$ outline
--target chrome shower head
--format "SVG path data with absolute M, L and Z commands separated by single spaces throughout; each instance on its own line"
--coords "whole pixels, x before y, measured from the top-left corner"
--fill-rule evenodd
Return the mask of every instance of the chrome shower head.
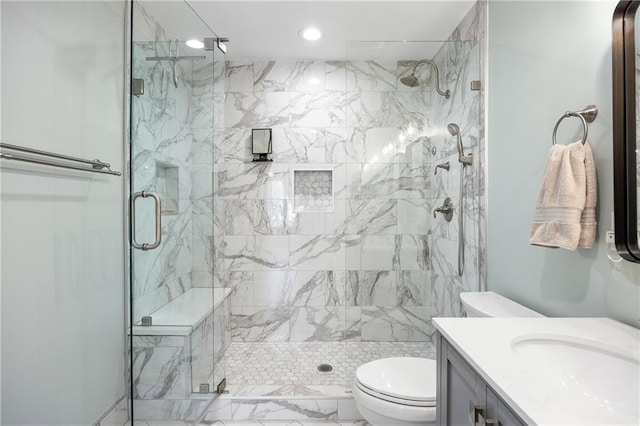
M 409 75 L 405 76 L 400 79 L 400 82 L 406 86 L 413 88 L 413 87 L 417 87 L 421 84 L 420 83 L 418 79 L 413 72 Z
M 416 74 L 418 67 L 425 64 L 433 67 L 435 74 L 435 88 L 438 93 L 442 96 L 448 99 L 450 96 L 450 90 L 443 91 L 440 89 L 439 82 L 439 71 L 437 66 L 434 62 L 430 60 L 425 59 L 417 62 L 414 66 L 412 72 L 408 75 L 400 78 L 400 82 L 404 85 L 413 88 L 420 86 L 420 82 Z
M 455 123 L 450 123 L 447 125 L 447 129 L 452 136 L 457 136 L 457 146 L 459 157 L 459 161 L 462 161 L 464 155 L 461 135 L 459 126 Z

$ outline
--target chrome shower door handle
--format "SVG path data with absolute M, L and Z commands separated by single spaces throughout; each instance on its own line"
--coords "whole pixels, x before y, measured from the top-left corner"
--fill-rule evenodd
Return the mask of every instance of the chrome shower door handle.
M 161 239 L 161 199 L 156 193 L 149 191 L 142 191 L 134 193 L 131 199 L 131 243 L 134 248 L 146 251 L 154 249 L 160 245 Z M 141 197 L 144 198 L 150 197 L 154 199 L 155 209 L 155 240 L 152 244 L 146 243 L 139 244 L 135 238 L 136 232 L 135 203 L 136 199 Z

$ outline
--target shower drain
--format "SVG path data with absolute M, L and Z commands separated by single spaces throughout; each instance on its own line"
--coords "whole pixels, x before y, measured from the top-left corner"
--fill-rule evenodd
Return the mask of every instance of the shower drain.
M 321 364 L 317 366 L 318 371 L 323 372 L 331 372 L 333 368 L 330 364 Z

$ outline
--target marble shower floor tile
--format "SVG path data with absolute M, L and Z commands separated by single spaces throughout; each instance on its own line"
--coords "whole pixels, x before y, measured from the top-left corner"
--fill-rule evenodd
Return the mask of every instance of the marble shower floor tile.
M 376 359 L 399 356 L 413 356 L 435 359 L 435 348 L 433 344 L 422 342 L 232 342 L 226 353 L 226 377 L 231 396 L 347 396 L 356 370 L 360 365 Z M 318 371 L 317 366 L 323 363 L 330 364 L 333 368 L 331 372 L 323 373 Z

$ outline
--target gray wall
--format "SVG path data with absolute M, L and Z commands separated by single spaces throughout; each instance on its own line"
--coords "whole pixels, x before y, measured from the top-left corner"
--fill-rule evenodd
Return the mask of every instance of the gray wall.
M 640 266 L 619 260 L 616 254 L 608 251 L 605 242 L 606 231 L 612 229 L 611 214 L 613 208 L 611 100 L 611 18 L 616 1 L 601 2 L 489 2 L 489 9 L 488 170 L 488 288 L 550 316 L 607 316 L 639 327 Z M 564 111 L 580 109 L 589 104 L 599 106 L 599 117 L 589 126 L 589 140 L 594 154 L 599 180 L 598 233 L 595 248 L 573 252 L 535 247 L 528 244 L 529 227 L 551 140 L 553 127 Z M 581 137 L 579 119 L 563 120 L 558 135 L 558 141 L 571 142 Z

